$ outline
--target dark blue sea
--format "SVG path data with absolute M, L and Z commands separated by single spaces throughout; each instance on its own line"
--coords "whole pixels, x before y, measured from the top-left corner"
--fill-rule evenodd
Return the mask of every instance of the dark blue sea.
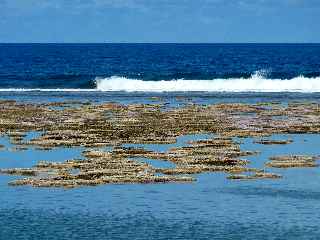
M 279 180 L 239 181 L 227 181 L 225 173 L 209 173 L 196 175 L 198 181 L 191 184 L 137 184 L 107 185 L 69 189 L 52 188 L 10 187 L 7 182 L 20 177 L 0 175 L 0 240 L 31 239 L 86 239 L 90 240 L 111 239 L 299 239 L 320 239 L 320 168 L 272 170 L 284 176 Z M 150 97 L 159 96 L 171 106 L 184 105 L 176 96 L 188 96 L 194 103 L 205 104 L 221 102 L 302 101 L 320 102 L 320 44 L 0 44 L 0 99 L 14 99 L 21 102 L 39 102 L 73 100 L 91 101 L 96 103 L 110 101 L 124 103 L 153 103 Z M 250 166 L 263 168 L 265 162 L 271 155 L 292 154 L 320 154 L 320 134 L 275 135 L 279 139 L 293 138 L 293 144 L 275 146 L 254 144 L 252 139 L 245 139 L 241 145 L 242 150 L 260 150 L 261 154 L 247 158 L 252 161 Z M 31 148 L 25 151 L 12 151 L 8 137 L 2 136 L 0 141 L 5 147 L 0 156 L 0 168 L 30 167 L 42 160 L 57 162 L 80 157 L 83 148 L 63 148 L 50 151 L 42 151 Z M 208 135 L 180 136 L 174 146 L 182 146 L 192 139 L 206 139 Z M 173 146 L 161 145 L 146 145 L 149 149 L 162 150 Z M 153 160 L 152 164 L 163 166 L 168 163 Z M 29 138 L 40 133 L 30 132 Z
M 38 89 L 73 90 L 77 89 L 107 91 L 139 91 L 146 92 L 196 91 L 219 92 L 223 91 L 236 92 L 242 91 L 261 92 L 295 91 L 300 92 L 316 92 L 320 90 L 319 82 L 320 70 L 320 44 L 0 44 L 0 89 Z M 286 84 L 282 84 L 279 80 L 284 80 Z

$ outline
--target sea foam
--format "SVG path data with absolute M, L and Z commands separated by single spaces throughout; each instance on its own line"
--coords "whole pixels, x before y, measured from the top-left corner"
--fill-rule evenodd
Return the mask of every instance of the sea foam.
M 292 92 L 313 93 L 320 92 L 320 76 L 316 77 L 309 77 L 299 76 L 289 79 L 271 79 L 266 77 L 265 71 L 257 71 L 249 78 L 235 78 L 223 79 L 201 80 L 187 80 L 183 79 L 163 80 L 158 81 L 135 79 L 117 76 L 113 76 L 105 78 L 95 78 L 95 88 L 86 89 L 76 88 L 58 88 L 54 89 L 48 88 L 6 88 L 0 89 L 0 92 L 27 92 L 31 91 L 52 92 L 115 92 L 119 91 L 130 92 Z
M 69 88 L 54 88 L 56 89 L 50 88 L 3 88 L 1 89 L 0 87 L 0 92 L 95 92 L 98 90 L 94 89 L 87 89 Z
M 180 79 L 165 81 L 166 80 L 156 81 L 148 81 L 136 79 L 131 79 L 123 77 L 113 76 L 108 78 L 96 79 L 96 89 L 100 91 L 115 91 L 138 92 L 196 92 L 264 92 L 304 92 L 309 93 L 316 92 L 320 92 L 320 77 L 308 78 L 303 76 L 299 76 L 291 79 L 269 79 L 264 77 L 263 74 L 255 73 L 249 78 L 235 78 L 223 79 L 201 80 L 188 80 Z

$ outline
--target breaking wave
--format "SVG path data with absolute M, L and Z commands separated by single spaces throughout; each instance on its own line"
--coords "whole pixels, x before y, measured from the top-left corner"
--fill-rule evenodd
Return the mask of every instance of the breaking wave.
M 48 88 L 3 88 L 1 89 L 0 87 L 0 92 L 95 92 L 98 90 L 94 89 L 88 89 L 70 88 L 54 88 L 56 89 Z
M 261 70 L 254 73 L 251 77 L 247 78 L 244 77 L 223 79 L 223 78 L 208 80 L 193 80 L 179 79 L 154 81 L 128 78 L 125 77 L 113 76 L 105 78 L 97 78 L 93 81 L 91 80 L 86 86 L 86 88 L 6 88 L 0 88 L 0 92 L 28 92 L 32 91 L 51 92 L 116 92 L 120 91 L 127 92 L 290 92 L 313 93 L 320 92 L 320 76 L 312 77 L 299 76 L 289 79 L 274 79 L 268 78 L 268 72 Z
M 320 77 L 306 78 L 308 77 L 300 76 L 290 79 L 268 79 L 258 72 L 254 74 L 249 78 L 236 78 L 224 79 L 202 80 L 189 80 L 179 79 L 167 81 L 163 80 L 159 81 L 147 81 L 136 79 L 131 79 L 123 77 L 114 76 L 102 79 L 96 79 L 96 89 L 99 91 L 115 91 L 138 92 L 207 92 L 305 92 L 309 93 L 316 92 L 320 92 Z

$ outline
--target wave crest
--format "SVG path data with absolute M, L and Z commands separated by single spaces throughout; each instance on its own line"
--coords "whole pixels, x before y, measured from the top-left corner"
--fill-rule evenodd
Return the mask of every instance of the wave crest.
M 290 79 L 270 79 L 266 78 L 264 73 L 257 72 L 249 78 L 211 79 L 213 80 L 189 80 L 179 79 L 167 81 L 163 80 L 159 81 L 147 81 L 136 79 L 132 79 L 124 77 L 113 76 L 108 78 L 96 79 L 96 89 L 99 91 L 115 91 L 138 92 L 311 92 L 320 92 L 320 77 L 315 77 L 311 78 L 300 76 Z

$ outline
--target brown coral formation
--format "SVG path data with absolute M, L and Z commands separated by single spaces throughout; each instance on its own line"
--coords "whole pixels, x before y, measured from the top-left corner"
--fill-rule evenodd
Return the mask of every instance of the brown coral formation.
M 58 103 L 62 105 L 69 106 L 62 109 L 50 109 L 51 104 L 20 104 L 13 102 L 0 102 L 0 131 L 6 134 L 18 142 L 23 140 L 26 131 L 43 131 L 43 135 L 27 143 L 39 146 L 51 147 L 62 146 L 84 146 L 89 147 L 115 145 L 123 143 L 174 143 L 179 135 L 199 133 L 213 133 L 228 137 L 234 137 L 267 136 L 279 133 L 319 133 L 320 127 L 319 104 L 311 103 L 297 103 L 286 106 L 278 104 L 267 105 L 249 104 L 214 104 L 205 106 L 193 104 L 178 108 L 165 109 L 162 104 L 140 104 L 122 105 L 115 103 L 108 103 L 97 105 L 90 105 L 86 103 L 74 105 L 67 103 Z
M 240 150 L 240 146 L 231 139 L 219 138 L 212 138 L 214 139 L 190 142 L 191 146 L 175 148 L 171 149 L 165 154 L 167 159 L 172 162 L 175 163 L 176 167 L 171 169 L 157 169 L 158 172 L 169 175 L 184 174 L 190 174 L 206 172 L 217 172 L 215 171 L 232 172 L 259 171 L 255 169 L 249 169 L 245 167 L 250 161 L 238 159 L 241 157 L 256 154 L 256 152 L 242 151 Z
M 289 144 L 293 142 L 294 141 L 290 139 L 284 140 L 279 140 L 265 139 L 262 139 L 254 141 L 254 143 L 268 145 L 280 145 Z
M 35 167 L 28 169 L 12 169 L 2 170 L 2 173 L 18 175 L 30 175 L 34 177 L 17 180 L 10 183 L 12 185 L 31 185 L 37 187 L 74 187 L 84 185 L 93 185 L 113 183 L 155 183 L 178 182 L 188 182 L 196 180 L 192 177 L 180 176 L 159 176 L 155 175 L 155 171 L 151 165 L 134 161 L 124 158 L 116 153 L 111 152 L 91 151 L 87 152 L 84 152 L 85 160 L 71 160 L 61 163 L 39 162 Z
M 227 177 L 227 178 L 231 180 L 246 180 L 263 179 L 277 179 L 282 177 L 281 175 L 273 173 L 262 172 L 258 172 L 251 175 L 241 175 L 243 174 L 231 175 Z
M 34 177 L 13 181 L 10 185 L 30 185 L 40 187 L 44 186 L 65 187 L 73 187 L 81 185 L 92 185 L 112 183 L 154 183 L 177 182 L 187 182 L 194 181 L 194 178 L 180 175 L 208 172 L 222 171 L 232 173 L 251 172 L 258 172 L 261 170 L 244 167 L 249 161 L 237 159 L 237 157 L 253 154 L 256 152 L 242 152 L 238 144 L 229 139 L 222 139 L 216 138 L 206 141 L 192 142 L 195 146 L 175 148 L 163 153 L 149 151 L 142 148 L 132 148 L 114 147 L 112 151 L 108 152 L 98 151 L 83 151 L 84 160 L 71 160 L 60 163 L 40 162 L 32 168 L 28 169 L 3 169 L 2 173 L 18 175 L 29 175 Z M 130 158 L 137 158 L 138 157 L 167 160 L 176 164 L 175 168 L 155 168 L 148 164 L 135 161 Z M 200 148 L 196 147 L 200 144 Z
M 302 167 L 317 167 L 318 165 L 315 161 L 319 158 L 315 156 L 303 155 L 286 155 L 284 156 L 276 156 L 268 158 L 272 161 L 267 162 L 265 165 L 269 167 L 278 168 L 283 168 Z
M 75 147 L 80 146 L 90 148 L 112 147 L 112 152 L 90 151 L 84 153 L 85 159 L 80 161 L 71 160 L 60 164 L 40 163 L 32 169 L 20 169 L 2 170 L 3 173 L 23 175 L 36 175 L 33 177 L 17 181 L 13 184 L 30 184 L 36 186 L 72 186 L 111 183 L 144 182 L 190 181 L 192 178 L 179 176 L 181 174 L 189 174 L 220 171 L 236 174 L 247 172 L 252 172 L 248 179 L 266 178 L 273 177 L 258 169 L 253 169 L 246 166 L 249 162 L 240 158 L 257 153 L 241 151 L 240 146 L 233 138 L 254 137 L 262 138 L 257 143 L 266 144 L 288 144 L 292 140 L 271 140 L 264 138 L 276 134 L 307 133 L 320 133 L 320 110 L 318 103 L 291 103 L 284 105 L 277 103 L 249 104 L 236 103 L 203 105 L 199 105 L 190 103 L 177 108 L 168 108 L 166 104 L 162 102 L 158 104 L 135 104 L 125 105 L 114 103 L 93 104 L 86 102 L 68 102 L 39 104 L 19 103 L 12 101 L 0 101 L 0 133 L 9 137 L 10 142 L 16 146 L 15 150 L 24 150 L 28 147 L 32 147 L 42 150 L 50 150 L 57 147 Z M 123 148 L 122 144 L 126 143 L 153 144 L 165 144 L 174 143 L 179 135 L 206 133 L 216 134 L 216 138 L 190 142 L 188 146 L 175 148 L 165 152 L 155 152 L 137 148 Z M 155 168 L 150 165 L 139 163 L 131 159 L 139 157 L 175 162 L 175 168 Z M 277 159 L 266 164 L 271 167 L 289 166 L 316 165 L 314 161 L 300 160 L 290 160 L 284 161 Z M 37 131 L 43 133 L 30 140 L 25 140 L 26 132 Z M 230 175 L 230 179 L 239 178 L 239 175 Z M 74 173 L 75 168 L 78 172 Z

